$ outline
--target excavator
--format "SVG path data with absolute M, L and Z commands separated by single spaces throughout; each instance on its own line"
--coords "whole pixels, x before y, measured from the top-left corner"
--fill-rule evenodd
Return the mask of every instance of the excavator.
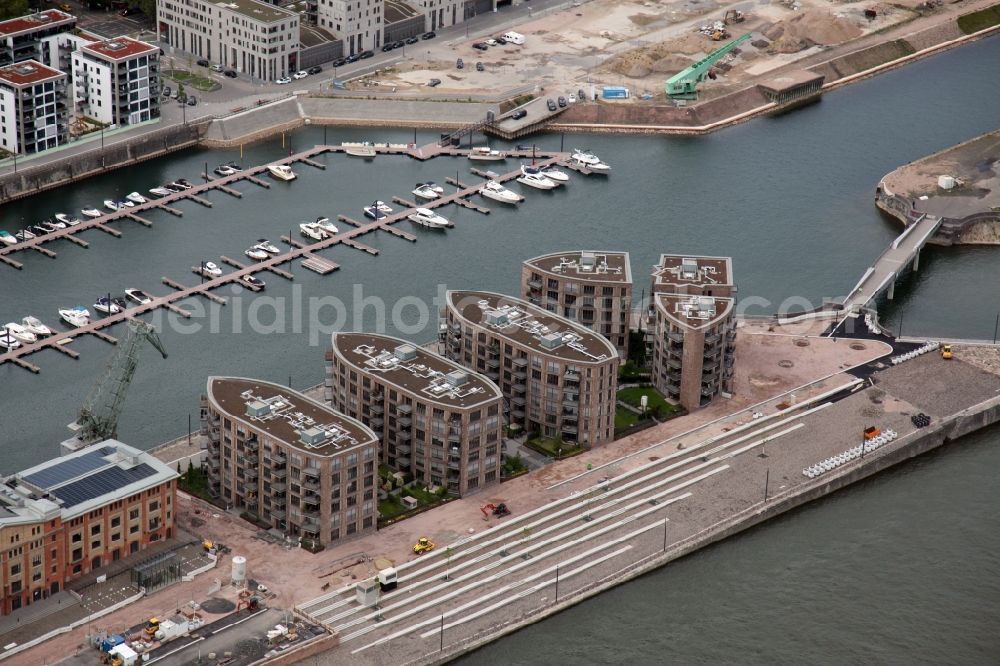
M 489 502 L 480 509 L 484 516 L 484 520 L 488 521 L 491 514 L 497 518 L 509 515 L 511 512 L 505 503 L 494 504 Z
M 751 38 L 752 33 L 749 32 L 714 51 L 701 60 L 693 64 L 667 80 L 665 87 L 665 91 L 668 97 L 675 100 L 697 100 L 697 84 L 708 78 L 715 78 L 711 67 L 727 54 Z

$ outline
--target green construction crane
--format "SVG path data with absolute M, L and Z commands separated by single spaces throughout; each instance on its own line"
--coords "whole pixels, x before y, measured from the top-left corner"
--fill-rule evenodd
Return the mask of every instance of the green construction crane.
M 665 86 L 665 90 L 668 97 L 678 100 L 692 100 L 697 99 L 697 93 L 696 86 L 708 76 L 712 66 L 725 55 L 750 38 L 752 33 L 747 33 L 711 53 L 701 60 L 668 79 Z
M 75 433 L 80 447 L 117 436 L 117 427 L 128 387 L 133 377 L 138 361 L 138 354 L 143 343 L 149 342 L 165 359 L 167 354 L 154 327 L 141 319 L 128 319 L 126 335 L 119 343 L 115 353 L 108 363 L 103 374 L 92 388 L 80 412 L 77 422 L 69 426 Z

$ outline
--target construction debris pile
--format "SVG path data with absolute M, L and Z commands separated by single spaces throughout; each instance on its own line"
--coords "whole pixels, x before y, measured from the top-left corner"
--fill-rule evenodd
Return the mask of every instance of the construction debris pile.
M 789 19 L 780 21 L 764 28 L 760 31 L 771 41 L 770 50 L 779 53 L 794 53 L 818 45 L 834 45 L 856 38 L 863 33 L 856 18 L 832 13 L 824 10 L 815 9 L 805 11 Z

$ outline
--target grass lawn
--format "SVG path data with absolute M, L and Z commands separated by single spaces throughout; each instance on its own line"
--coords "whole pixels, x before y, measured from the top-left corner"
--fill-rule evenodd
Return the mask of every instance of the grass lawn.
M 422 488 L 416 487 L 403 489 L 403 495 L 408 495 L 416 498 L 421 505 L 432 505 L 440 502 L 442 498 L 441 497 Z
M 197 75 L 185 70 L 164 70 L 163 75 L 177 82 L 182 83 L 187 87 L 191 87 L 203 92 L 212 91 L 222 87 L 219 83 L 208 78 Z
M 583 450 L 582 448 L 573 444 L 558 440 L 542 437 L 537 437 L 526 442 L 527 446 L 538 452 L 553 458 L 563 458 L 575 455 Z
M 408 511 L 396 496 L 390 495 L 386 500 L 379 502 L 378 509 L 380 516 L 385 519 L 392 519 Z
M 630 427 L 638 422 L 639 416 L 619 406 L 616 409 L 614 425 L 616 431 Z
M 654 387 L 636 387 L 621 389 L 617 395 L 618 399 L 636 408 L 641 407 L 641 396 L 647 395 L 647 410 L 661 419 L 670 418 L 684 413 L 681 407 L 668 403 Z
M 638 366 L 633 361 L 628 361 L 620 368 L 619 375 L 620 381 L 629 382 L 645 380 L 649 381 L 649 372 Z

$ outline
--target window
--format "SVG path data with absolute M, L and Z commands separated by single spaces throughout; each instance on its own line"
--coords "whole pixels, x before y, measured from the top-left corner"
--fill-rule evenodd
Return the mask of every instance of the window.
M 20 574 L 21 568 L 20 564 L 15 564 L 10 567 L 10 574 L 11 576 L 15 576 Z
M 139 518 L 140 514 L 140 509 L 136 508 L 129 511 L 129 519 L 131 520 L 135 520 Z
M 94 536 L 99 535 L 101 530 L 101 526 L 100 524 L 96 524 L 91 526 L 91 535 Z
M 120 516 L 116 516 L 111 519 L 110 526 L 113 528 L 120 526 L 121 522 L 121 518 Z

